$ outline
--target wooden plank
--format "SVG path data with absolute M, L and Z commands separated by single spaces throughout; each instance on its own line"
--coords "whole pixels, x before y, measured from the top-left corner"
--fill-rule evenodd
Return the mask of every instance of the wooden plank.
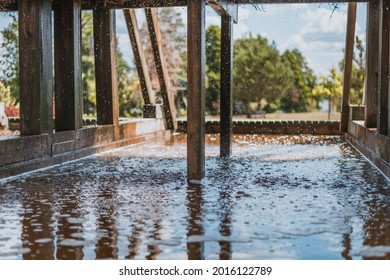
M 141 39 L 137 22 L 136 14 L 134 9 L 125 9 L 123 10 L 130 39 L 134 56 L 135 63 L 138 75 L 140 82 L 142 93 L 145 105 L 154 103 L 153 96 L 152 97 L 153 92 L 149 73 L 146 60 L 142 46 Z
M 221 70 L 220 89 L 221 89 L 220 104 L 220 157 L 230 157 L 232 150 L 233 126 L 233 19 L 229 16 L 226 15 L 221 17 Z
M 66 1 L 56 0 L 54 3 L 54 19 L 55 73 L 55 125 L 56 131 L 62 131 L 75 130 L 81 128 L 83 124 L 83 108 L 82 77 L 81 44 L 81 0 L 74 0 Z
M 188 109 L 187 117 L 188 121 L 187 134 L 187 149 L 188 181 L 199 181 L 203 179 L 205 175 L 205 67 L 206 63 L 205 58 L 205 3 L 203 0 L 189 0 L 188 3 L 188 65 Z
M 390 18 L 390 14 L 389 10 L 390 6 L 389 2 L 385 0 L 380 0 L 380 33 L 379 31 L 380 40 L 379 38 L 380 46 L 378 60 L 379 68 L 379 72 L 378 76 L 379 80 L 379 91 L 378 106 L 379 110 L 378 115 L 378 123 L 377 125 L 379 134 L 387 135 L 388 133 L 389 119 L 388 121 L 389 113 L 388 107 L 389 97 L 389 65 L 390 61 L 389 52 L 389 45 L 390 39 L 389 34 Z
M 215 12 L 221 16 L 231 16 L 235 23 L 237 23 L 238 19 L 238 4 L 234 1 L 236 0 L 206 0 L 206 2 Z
M 22 135 L 36 135 L 53 132 L 53 114 L 52 110 L 53 84 L 52 41 L 52 25 L 51 10 L 52 12 L 51 0 L 19 0 L 19 44 L 20 66 L 20 110 L 21 126 L 20 130 Z
M 158 75 L 161 95 L 163 100 L 163 106 L 164 114 L 168 130 L 174 130 L 177 128 L 176 115 L 176 111 L 173 93 L 171 89 L 171 83 L 168 70 L 163 52 L 162 45 L 162 38 L 156 10 L 148 8 L 145 11 L 153 53 Z
M 378 84 L 378 66 L 379 36 L 379 0 L 373 0 L 368 2 L 367 9 L 367 36 L 366 59 L 367 63 L 366 72 L 365 95 L 365 126 L 368 128 L 375 128 L 377 125 L 377 120 L 378 110 L 377 106 Z
M 115 23 L 115 11 L 100 8 L 93 11 L 94 35 L 95 66 L 96 80 L 96 89 L 97 121 L 98 125 L 119 124 L 119 118 L 118 89 L 116 58 L 116 46 Z
M 341 124 L 340 128 L 341 132 L 348 132 L 349 111 L 350 95 L 352 75 L 353 56 L 355 35 L 356 18 L 357 4 L 355 3 L 348 3 L 348 13 L 347 24 L 346 39 L 345 56 L 344 77 L 342 103 Z

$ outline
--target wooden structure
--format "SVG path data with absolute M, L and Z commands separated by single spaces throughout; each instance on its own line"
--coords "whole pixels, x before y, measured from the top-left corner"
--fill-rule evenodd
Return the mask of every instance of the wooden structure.
M 70 0 L 2 0 L 0 4 L 1 11 L 19 11 L 21 106 L 21 138 L 0 141 L 0 177 L 27 170 L 16 168 L 22 163 L 34 161 L 36 167 L 54 163 L 62 160 L 52 160 L 60 153 L 64 160 L 78 157 L 86 154 L 83 149 L 93 149 L 97 144 L 116 146 L 128 143 L 131 137 L 126 131 L 128 124 L 119 124 L 116 67 L 115 17 L 114 8 L 124 10 L 141 84 L 145 104 L 152 107 L 154 101 L 150 80 L 141 48 L 134 8 L 147 8 L 146 13 L 163 99 L 163 108 L 166 126 L 170 130 L 176 129 L 174 104 L 170 89 L 170 82 L 161 49 L 160 33 L 155 11 L 150 8 L 161 7 L 187 6 L 188 15 L 188 118 L 186 130 L 188 135 L 188 181 L 199 183 L 205 175 L 205 7 L 209 4 L 221 17 L 222 34 L 221 43 L 221 116 L 220 125 L 222 157 L 230 157 L 233 130 L 232 113 L 232 58 L 233 48 L 232 23 L 238 20 L 238 5 L 243 4 L 349 2 L 336 0 L 204 0 Z M 389 3 L 385 0 L 353 1 L 368 2 L 367 31 L 367 76 L 365 94 L 365 107 L 352 107 L 349 103 L 350 79 L 351 72 L 356 4 L 349 4 L 349 12 L 346 51 L 346 65 L 343 98 L 341 130 L 346 138 L 367 155 L 390 177 L 390 147 L 389 96 Z M 80 14 L 82 9 L 93 9 L 97 98 L 97 122 L 99 126 L 90 131 L 82 127 L 82 106 L 80 40 Z M 53 97 L 52 40 L 52 20 L 51 13 L 54 8 L 55 117 L 55 132 L 53 132 L 53 116 L 52 103 Z M 154 134 L 162 131 L 157 125 L 155 129 L 143 131 Z M 12 172 L 4 172 L 11 169 L 6 165 L 11 165 Z

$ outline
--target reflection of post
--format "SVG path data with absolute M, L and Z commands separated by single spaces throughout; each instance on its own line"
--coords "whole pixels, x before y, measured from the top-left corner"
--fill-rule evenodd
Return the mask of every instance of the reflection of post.
M 69 199 L 64 200 L 63 204 L 59 206 L 60 217 L 58 221 L 58 229 L 57 254 L 56 252 L 57 259 L 70 260 L 82 260 L 84 256 L 83 250 L 84 248 L 82 235 L 83 233 L 83 227 L 82 222 L 78 220 L 82 217 L 82 210 L 80 206 L 80 198 L 76 195 Z M 61 197 L 69 197 L 68 193 L 63 192 L 58 195 Z
M 356 19 L 356 15 L 357 3 L 348 3 L 348 14 L 347 25 L 346 40 L 344 74 L 343 92 L 342 99 L 342 103 L 341 126 L 341 132 L 347 132 L 348 130 L 349 109 L 350 95 L 352 74 L 353 56 L 354 45 L 355 33 Z
M 21 239 L 24 249 L 29 249 L 29 252 L 23 254 L 23 259 L 28 260 L 47 260 L 54 259 L 54 230 L 50 225 L 53 221 L 53 210 L 51 204 L 54 200 L 50 193 L 52 192 L 46 190 L 41 192 L 37 190 L 36 191 L 27 193 L 26 194 L 21 202 L 24 210 L 21 218 L 22 228 L 22 232 Z M 40 202 L 47 199 L 50 204 Z
M 139 246 L 141 245 L 142 241 L 140 237 L 140 233 L 144 230 L 143 229 L 136 225 L 142 224 L 138 221 L 136 221 L 134 225 L 133 223 L 132 229 L 132 232 L 128 239 L 129 240 L 129 244 L 128 249 L 129 247 L 129 254 L 124 258 L 129 259 L 134 259 L 138 254 Z
M 202 236 L 204 231 L 202 223 L 202 206 L 203 202 L 202 185 L 197 185 L 189 184 L 187 191 L 187 204 L 188 216 L 187 239 L 188 239 L 192 236 Z M 200 260 L 204 259 L 204 242 L 187 242 L 187 254 L 189 260 Z
M 98 214 L 97 223 L 97 231 L 99 236 L 100 236 L 96 243 L 95 247 L 96 259 L 118 259 L 118 250 L 117 246 L 118 236 L 118 232 L 116 226 L 116 219 L 115 214 L 117 211 L 116 205 L 115 203 L 117 194 L 115 188 L 112 188 L 112 186 L 106 186 L 101 189 L 101 193 L 99 195 L 99 199 L 97 207 Z
M 148 245 L 148 247 L 149 255 L 145 257 L 149 260 L 155 260 L 158 255 L 160 254 L 159 246 L 158 244 L 154 244 L 152 245 Z M 152 233 L 151 236 L 154 240 L 156 243 L 156 240 L 161 240 L 160 233 L 159 233 L 162 228 L 161 221 L 159 220 L 157 220 L 154 225 L 154 228 Z
M 220 193 L 219 205 L 221 206 L 221 214 L 222 212 L 220 223 L 219 230 L 222 237 L 230 238 L 231 234 L 231 212 L 230 195 L 232 191 L 229 185 L 223 189 Z M 232 253 L 231 242 L 224 240 L 219 242 L 220 246 L 220 255 L 219 253 L 220 260 L 227 260 L 231 259 Z

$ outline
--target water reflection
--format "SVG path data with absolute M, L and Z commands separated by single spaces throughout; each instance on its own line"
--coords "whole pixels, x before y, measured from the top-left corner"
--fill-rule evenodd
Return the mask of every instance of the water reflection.
M 229 161 L 220 160 L 218 145 L 207 145 L 207 176 L 202 185 L 186 185 L 186 152 L 185 137 L 181 136 L 169 141 L 165 139 L 101 155 L 23 176 L 10 182 L 0 181 L 0 258 L 29 259 L 208 259 L 349 259 L 390 259 L 390 183 L 384 177 L 349 146 L 335 137 L 273 137 L 236 135 L 233 156 Z M 218 137 L 209 135 L 207 143 L 218 143 Z
M 204 241 L 198 241 L 192 240 L 203 236 L 204 232 L 203 223 L 203 216 L 202 212 L 203 208 L 203 194 L 202 189 L 205 186 L 193 184 L 189 184 L 187 190 L 187 205 L 188 215 L 187 238 L 187 250 L 188 260 L 204 260 Z

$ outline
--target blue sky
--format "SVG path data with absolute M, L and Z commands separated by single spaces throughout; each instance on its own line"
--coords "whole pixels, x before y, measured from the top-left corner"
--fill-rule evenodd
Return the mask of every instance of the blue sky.
M 342 4 L 335 10 L 327 4 L 287 4 L 283 5 L 263 5 L 259 11 L 249 5 L 240 7 L 239 12 L 239 23 L 234 26 L 234 37 L 239 38 L 246 37 L 250 33 L 254 35 L 259 34 L 276 43 L 278 49 L 281 51 L 288 49 L 298 48 L 308 60 L 309 64 L 317 74 L 326 74 L 332 66 L 337 66 L 343 55 L 342 50 L 345 44 L 345 36 L 347 13 L 347 4 Z M 119 40 L 119 45 L 126 59 L 132 63 L 132 53 L 127 31 L 122 13 L 118 11 L 117 24 L 117 32 Z M 358 14 L 356 32 L 358 36 L 365 40 L 366 4 L 358 4 Z M 220 25 L 220 18 L 215 12 L 208 8 L 206 21 L 208 25 L 215 24 Z M 0 15 L 0 29 L 4 28 L 10 21 L 9 17 L 4 13 Z M 182 13 L 184 21 L 186 21 L 186 8 L 178 8 Z M 142 26 L 142 15 L 139 19 Z

